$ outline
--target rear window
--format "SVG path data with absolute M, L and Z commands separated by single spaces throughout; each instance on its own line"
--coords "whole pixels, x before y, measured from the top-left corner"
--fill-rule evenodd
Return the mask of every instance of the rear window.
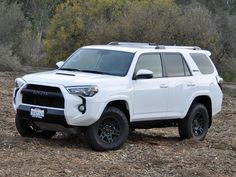
M 204 74 L 212 74 L 214 71 L 214 66 L 213 68 L 212 64 L 208 58 L 205 54 L 197 53 L 192 53 L 190 54 L 194 61 L 198 67 L 201 73 Z

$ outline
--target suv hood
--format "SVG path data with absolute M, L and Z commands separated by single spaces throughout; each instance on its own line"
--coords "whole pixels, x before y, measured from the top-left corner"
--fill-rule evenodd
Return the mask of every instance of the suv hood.
M 82 72 L 76 72 L 57 70 L 52 70 L 54 71 L 50 71 L 37 73 L 25 75 L 23 78 L 26 82 L 38 83 L 43 84 L 43 83 L 47 84 L 51 84 L 67 86 L 87 85 L 93 84 L 97 84 L 107 82 L 114 82 L 114 78 L 122 78 L 118 76 L 105 75 L 101 74 L 88 73 Z

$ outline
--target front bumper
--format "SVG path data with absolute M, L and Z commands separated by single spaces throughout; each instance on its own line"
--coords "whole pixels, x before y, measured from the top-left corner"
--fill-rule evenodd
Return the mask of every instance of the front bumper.
M 58 124 L 63 126 L 67 128 L 71 127 L 72 126 L 68 125 L 66 119 L 65 120 L 64 110 L 55 109 L 45 108 L 39 108 L 44 110 L 45 114 L 43 118 L 35 118 L 30 115 L 31 109 L 32 108 L 36 108 L 34 107 L 24 105 L 20 105 L 17 109 L 17 113 L 20 118 L 29 120 L 35 122 L 41 122 L 54 124 Z
M 41 105 L 25 103 L 22 102 L 23 98 L 22 90 L 26 87 L 26 85 L 22 87 L 18 90 L 14 90 L 13 97 L 13 106 L 17 113 L 28 119 L 32 119 L 32 121 L 43 121 L 51 123 L 67 125 L 72 127 L 79 126 L 88 126 L 96 122 L 100 117 L 106 105 L 103 101 L 103 97 L 97 95 L 93 97 L 87 97 L 84 101 L 81 97 L 68 93 L 64 86 L 47 84 L 39 84 L 43 86 L 59 87 L 64 97 L 64 108 L 49 107 L 45 105 L 45 106 Z M 46 110 L 45 113 L 45 118 L 41 120 L 35 119 L 30 116 L 30 112 L 31 108 L 38 108 Z M 86 109 L 84 112 L 79 111 L 80 104 L 85 105 Z M 37 83 L 26 83 L 30 84 L 40 85 Z

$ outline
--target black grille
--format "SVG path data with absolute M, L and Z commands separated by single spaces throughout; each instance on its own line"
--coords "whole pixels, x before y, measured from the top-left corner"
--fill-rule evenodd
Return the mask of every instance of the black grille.
M 26 104 L 30 104 L 34 105 L 50 107 L 63 108 L 64 108 L 64 98 L 62 94 L 60 89 L 56 87 L 45 86 L 29 84 L 26 88 L 24 88 L 21 92 L 23 96 L 22 102 Z

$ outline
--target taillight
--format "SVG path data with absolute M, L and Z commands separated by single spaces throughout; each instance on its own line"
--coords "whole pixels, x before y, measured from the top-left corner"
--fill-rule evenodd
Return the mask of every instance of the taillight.
M 222 91 L 222 88 L 223 78 L 219 76 L 216 76 L 216 79 L 218 84 Z

